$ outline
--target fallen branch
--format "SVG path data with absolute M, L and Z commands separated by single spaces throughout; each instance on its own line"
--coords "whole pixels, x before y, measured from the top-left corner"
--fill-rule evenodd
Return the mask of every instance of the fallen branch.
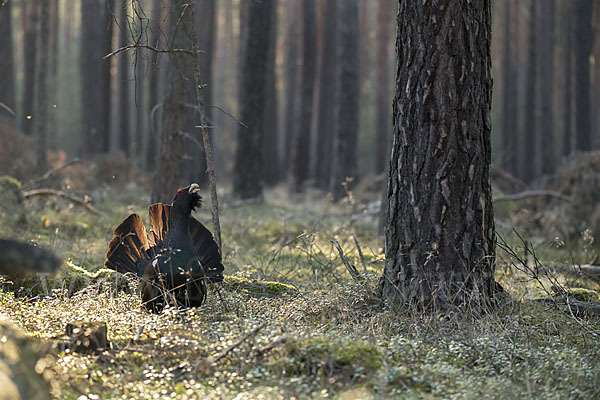
M 532 190 L 528 191 L 524 191 L 519 193 L 493 197 L 493 202 L 501 201 L 516 200 L 521 200 L 526 198 L 533 197 L 545 196 L 554 197 L 568 202 L 572 201 L 570 197 L 563 194 L 559 192 L 554 191 L 542 190 Z
M 95 215 L 102 215 L 102 213 L 95 209 L 91 204 L 80 198 L 76 196 L 66 192 L 58 190 L 52 189 L 33 189 L 35 190 L 24 191 L 22 194 L 24 199 L 35 197 L 39 197 L 50 196 L 59 197 L 69 201 L 84 208 L 91 213 Z
M 350 274 L 354 281 L 359 282 L 360 282 L 361 279 L 360 274 L 354 265 L 350 263 L 348 259 L 345 256 L 341 247 L 337 241 L 335 240 L 331 240 L 331 242 L 336 248 L 341 258 L 343 263 Z
M 282 336 L 265 346 L 257 350 L 256 351 L 256 357 L 259 358 L 263 356 L 269 351 L 278 346 L 285 343 L 289 340 L 289 336 Z
M 261 330 L 266 326 L 266 322 L 265 322 L 246 334 L 236 342 L 233 344 L 226 350 L 215 358 L 213 362 L 215 364 L 226 356 L 236 348 L 238 347 L 247 340 L 252 337 L 253 337 Z
M 364 274 L 367 275 L 367 269 L 365 260 L 361 249 L 360 244 L 356 235 L 357 234 L 353 234 L 353 238 L 359 254 L 359 256 L 363 266 Z
M 236 208 L 243 207 L 249 205 L 260 204 L 264 200 L 260 197 L 257 197 L 253 198 L 234 201 L 223 204 L 222 208 L 220 209 L 224 210 L 230 208 Z
M 37 184 L 46 180 L 55 175 L 59 172 L 63 170 L 72 165 L 80 163 L 81 161 L 80 159 L 76 158 L 57 167 L 53 169 L 48 171 L 43 175 L 28 182 L 23 186 L 26 188 L 31 187 Z
M 600 266 L 594 265 L 579 265 L 581 266 L 573 265 L 542 265 L 538 266 L 536 270 L 544 272 L 550 271 L 562 273 L 574 274 L 581 275 L 585 277 L 597 280 L 600 280 Z

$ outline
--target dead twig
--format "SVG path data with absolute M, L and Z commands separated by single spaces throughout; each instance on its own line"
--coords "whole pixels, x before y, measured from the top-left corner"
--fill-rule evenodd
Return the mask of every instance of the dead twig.
M 257 333 L 265 327 L 267 323 L 265 322 L 249 332 L 233 344 L 226 350 L 215 358 L 213 362 L 215 364 L 225 357 L 235 349 L 250 338 L 256 336 Z
M 122 52 L 129 51 L 129 50 L 141 48 L 150 50 L 157 53 L 182 53 L 194 56 L 195 54 L 194 52 L 186 49 L 160 49 L 152 46 L 139 44 L 135 44 L 131 45 L 128 45 L 115 50 L 112 52 L 104 56 L 103 59 L 106 59 L 116 55 Z M 200 52 L 204 51 L 197 51 Z
M 28 182 L 24 186 L 24 188 L 28 188 L 32 187 L 37 184 L 46 180 L 55 175 L 61 171 L 73 165 L 80 163 L 82 161 L 78 158 L 76 158 L 59 166 L 48 171 L 43 175 Z
M 361 279 L 360 274 L 354 265 L 350 263 L 348 259 L 346 258 L 340 245 L 337 241 L 332 239 L 331 242 L 336 248 L 341 258 L 343 263 L 350 274 L 354 281 L 359 282 L 360 282 Z
M 365 260 L 361 249 L 360 244 L 356 235 L 357 234 L 353 234 L 353 238 L 357 249 L 359 254 L 360 259 L 362 263 L 365 276 L 367 275 L 367 269 Z
M 546 190 L 532 190 L 528 191 L 525 191 L 518 193 L 493 197 L 493 202 L 501 201 L 516 200 L 520 200 L 531 197 L 536 197 L 545 196 L 557 198 L 568 202 L 572 201 L 570 197 L 563 194 L 559 192 Z
M 282 336 L 273 341 L 267 345 L 261 348 L 256 350 L 256 354 L 254 355 L 258 358 L 260 358 L 263 356 L 268 352 L 274 348 L 280 345 L 285 343 L 289 340 L 289 336 Z
M 22 193 L 24 199 L 35 197 L 53 196 L 62 198 L 71 202 L 84 208 L 91 213 L 99 216 L 103 214 L 95 208 L 89 203 L 82 199 L 76 196 L 66 192 L 58 190 L 52 189 L 35 189 L 33 190 L 25 191 Z

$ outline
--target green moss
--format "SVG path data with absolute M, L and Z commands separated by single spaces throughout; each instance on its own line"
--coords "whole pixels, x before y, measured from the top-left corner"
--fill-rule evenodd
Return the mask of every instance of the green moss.
M 600 301 L 600 295 L 597 291 L 589 289 L 581 288 L 571 288 L 568 293 L 577 299 L 577 300 L 589 302 L 596 302 Z
M 225 288 L 231 290 L 245 291 L 252 295 L 273 297 L 287 295 L 296 293 L 297 291 L 292 285 L 271 281 L 263 281 L 254 279 L 250 279 L 237 276 L 224 276 L 224 282 Z

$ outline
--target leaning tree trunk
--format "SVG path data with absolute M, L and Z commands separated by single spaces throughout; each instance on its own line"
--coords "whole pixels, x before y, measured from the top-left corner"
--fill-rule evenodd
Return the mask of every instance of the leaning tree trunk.
M 358 0 L 345 0 L 339 12 L 338 26 L 339 30 L 338 43 L 340 53 L 339 65 L 337 77 L 338 81 L 337 86 L 336 120 L 332 175 L 330 185 L 334 200 L 340 200 L 352 186 L 357 176 L 357 146 L 360 102 L 359 73 L 359 45 L 358 41 L 359 29 L 359 9 Z
M 267 66 L 272 14 L 273 0 L 266 0 L 256 1 L 252 0 L 247 2 L 247 13 L 245 41 L 244 45 L 240 92 L 241 120 L 244 124 L 238 127 L 238 144 L 236 154 L 234 170 L 233 190 L 236 195 L 242 199 L 262 197 L 262 143 L 264 124 L 263 113 L 266 101 Z
M 390 166 L 388 197 L 389 204 L 386 234 L 386 265 L 381 281 L 382 294 L 392 303 L 444 309 L 467 304 L 475 306 L 485 303 L 492 297 L 494 286 L 495 236 L 489 171 L 491 159 L 490 133 L 491 87 L 491 1 L 461 2 L 450 0 L 433 0 L 426 2 L 401 1 L 398 13 L 396 95 L 393 105 L 394 133 Z

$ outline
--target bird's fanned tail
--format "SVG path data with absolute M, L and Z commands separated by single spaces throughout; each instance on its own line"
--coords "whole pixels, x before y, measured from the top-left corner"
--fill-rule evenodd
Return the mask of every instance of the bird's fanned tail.
M 105 266 L 121 273 L 133 273 L 141 277 L 146 267 L 151 260 L 153 255 L 148 242 L 146 231 L 141 218 L 138 214 L 132 214 L 122 223 L 115 229 L 113 240 L 109 243 Z

